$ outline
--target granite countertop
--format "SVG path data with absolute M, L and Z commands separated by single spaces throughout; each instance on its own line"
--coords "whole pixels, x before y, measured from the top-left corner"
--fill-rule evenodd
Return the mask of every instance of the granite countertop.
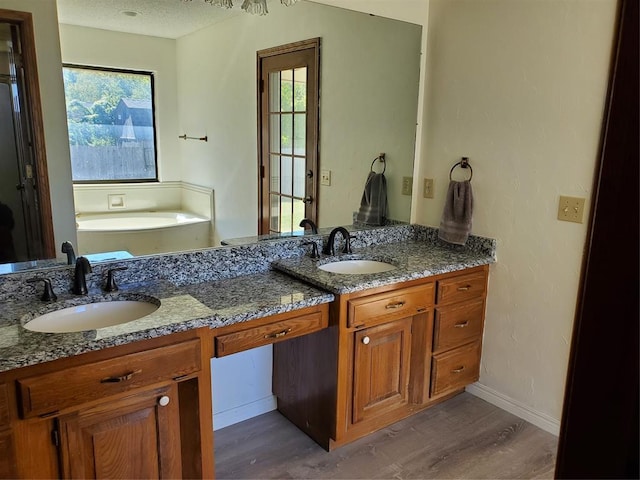
M 344 294 L 488 264 L 495 262 L 495 241 L 482 237 L 471 237 L 466 247 L 454 247 L 438 243 L 434 229 L 427 227 L 415 234 L 411 225 L 384 231 L 372 230 L 357 236 L 353 254 L 324 257 L 318 260 L 299 255 L 308 249 L 300 248 L 299 253 L 291 255 L 294 250 L 288 243 L 275 243 L 269 246 L 271 258 L 258 247 L 239 247 L 235 250 L 211 250 L 211 260 L 202 252 L 138 260 L 139 266 L 129 262 L 129 282 L 121 282 L 119 292 L 105 293 L 95 288 L 90 290 L 88 297 L 59 292 L 67 282 L 58 285 L 58 302 L 42 303 L 35 294 L 8 294 L 0 310 L 0 372 L 155 337 L 202 327 L 217 328 L 333 301 L 336 294 Z M 25 322 L 47 312 L 94 301 L 134 300 L 141 299 L 161 304 L 158 310 L 145 317 L 121 325 L 73 333 L 56 334 L 31 332 L 22 327 Z M 342 259 L 367 259 L 387 261 L 397 268 L 383 273 L 357 275 L 336 274 L 318 270 L 317 265 Z M 230 261 L 234 266 L 228 273 L 236 269 L 246 271 L 240 276 L 203 280 L 202 273 L 221 271 Z M 170 272 L 156 276 L 164 280 L 151 280 L 136 284 L 130 280 L 155 266 L 157 271 Z M 251 272 L 251 266 L 261 262 L 279 271 Z M 390 238 L 389 243 L 375 244 L 377 237 Z M 23 288 L 24 282 L 13 282 L 9 288 Z M 242 269 L 230 260 L 229 255 L 235 261 L 242 258 Z M 154 265 L 163 261 L 165 271 Z M 417 238 L 407 240 L 409 234 Z
M 229 279 L 181 286 L 176 286 L 166 281 L 121 285 L 119 292 L 107 293 L 99 291 L 90 291 L 88 296 L 78 296 L 67 293 L 58 295 L 58 301 L 53 303 L 43 303 L 34 298 L 17 300 L 4 303 L 0 312 L 0 372 L 141 340 L 202 327 L 216 328 L 333 301 L 333 295 L 278 272 L 266 272 Z M 94 301 L 135 300 L 160 300 L 160 307 L 150 315 L 121 325 L 74 333 L 54 334 L 32 332 L 23 328 L 21 324 L 38 315 L 62 308 Z
M 336 294 L 352 293 L 363 290 L 465 269 L 495 262 L 495 255 L 487 251 L 456 248 L 429 242 L 415 241 L 408 241 L 353 249 L 353 254 L 340 254 L 333 257 L 324 256 L 320 259 L 312 259 L 308 256 L 301 259 L 285 259 L 274 262 L 273 267 L 292 276 Z M 377 260 L 393 264 L 396 269 L 381 273 L 349 275 L 332 273 L 321 270 L 317 266 L 327 263 L 350 259 L 358 259 Z

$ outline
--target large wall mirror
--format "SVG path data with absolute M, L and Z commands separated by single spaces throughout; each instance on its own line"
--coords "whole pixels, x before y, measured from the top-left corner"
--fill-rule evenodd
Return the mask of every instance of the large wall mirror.
M 62 63 L 67 64 L 154 72 L 155 117 L 159 183 L 73 185 L 71 179 L 58 180 L 51 189 L 73 189 L 76 221 L 89 214 L 108 213 L 115 219 L 131 211 L 188 210 L 202 217 L 210 216 L 212 227 L 199 247 L 219 245 L 222 239 L 257 235 L 258 218 L 257 111 L 256 51 L 315 37 L 321 38 L 320 69 L 320 116 L 319 169 L 331 173 L 331 184 L 318 186 L 318 223 L 320 227 L 352 224 L 373 159 L 385 152 L 389 202 L 389 219 L 409 222 L 411 196 L 402 193 L 403 180 L 413 175 L 422 26 L 301 0 L 289 8 L 270 1 L 268 16 L 256 16 L 234 9 L 225 11 L 199 0 L 188 2 L 170 1 L 183 11 L 196 8 L 199 16 L 210 15 L 218 20 L 191 33 L 172 34 L 166 22 L 165 29 L 146 25 L 155 12 L 160 14 L 169 2 L 162 0 L 134 4 L 137 16 L 113 5 L 109 13 L 102 1 L 58 0 L 59 26 Z M 190 249 L 178 238 L 158 242 L 158 252 Z M 105 250 L 100 246 L 86 248 L 78 237 L 78 254 L 94 253 Z M 76 238 L 76 232 L 69 232 L 67 239 L 57 230 L 56 242 Z M 121 248 L 136 255 L 156 252 L 137 251 L 123 243 Z M 205 141 L 178 138 L 185 134 Z M 175 15 L 170 22 L 178 24 L 181 18 Z M 118 28 L 127 32 L 111 30 L 110 21 Z M 114 232 L 100 233 L 103 238 Z

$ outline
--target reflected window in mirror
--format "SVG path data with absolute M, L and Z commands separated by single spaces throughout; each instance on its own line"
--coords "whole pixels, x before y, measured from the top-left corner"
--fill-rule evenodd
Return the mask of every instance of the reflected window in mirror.
M 65 65 L 63 73 L 72 168 L 73 183 L 124 182 L 157 181 L 157 167 L 153 94 L 153 74 L 148 72 Z

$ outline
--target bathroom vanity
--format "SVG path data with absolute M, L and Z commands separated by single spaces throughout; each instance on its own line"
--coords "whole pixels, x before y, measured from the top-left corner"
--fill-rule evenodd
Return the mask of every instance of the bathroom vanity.
M 193 478 L 210 476 L 213 471 L 212 458 L 210 454 L 212 444 L 209 353 L 207 329 L 200 329 L 50 362 L 3 374 L 0 386 L 0 411 L 3 451 L 0 475 L 4 478 Z
M 339 294 L 331 305 L 330 328 L 313 336 L 297 339 L 274 346 L 274 392 L 278 400 L 278 410 L 327 450 L 343 445 L 461 392 L 465 386 L 478 380 L 489 266 L 485 265 L 456 272 Z
M 180 254 L 166 259 L 169 273 L 160 281 L 160 271 L 149 271 L 158 258 L 132 259 L 116 264 L 130 266 L 120 283 L 123 292 L 95 294 L 109 265 L 95 265 L 90 285 L 94 298 L 109 302 L 130 291 L 157 298 L 162 306 L 148 317 L 105 329 L 65 334 L 45 334 L 28 331 L 20 325 L 43 309 L 38 300 L 8 293 L 23 287 L 25 276 L 13 278 L 21 284 L 1 284 L 6 299 L 0 320 L 3 331 L 0 358 L 0 478 L 106 477 L 115 478 L 210 478 L 214 476 L 210 357 L 220 357 L 268 344 L 274 344 L 273 389 L 281 412 L 326 449 L 333 449 L 452 396 L 478 378 L 489 263 L 494 262 L 494 252 L 480 248 L 452 249 L 436 245 L 407 225 L 402 232 L 413 235 L 408 241 L 384 243 L 358 236 L 371 245 L 357 250 L 357 257 L 382 258 L 394 264 L 394 270 L 378 274 L 344 275 L 322 271 L 317 265 L 355 256 L 326 257 L 316 262 L 305 255 L 301 239 Z M 48 272 L 54 286 L 68 284 L 70 272 L 64 268 Z M 254 270 L 237 277 L 222 271 L 238 269 L 230 257 Z M 192 260 L 219 267 L 194 273 Z M 77 298 L 60 292 L 58 303 L 77 302 Z M 143 282 L 128 285 L 126 274 Z M 286 273 L 265 270 L 272 266 Z

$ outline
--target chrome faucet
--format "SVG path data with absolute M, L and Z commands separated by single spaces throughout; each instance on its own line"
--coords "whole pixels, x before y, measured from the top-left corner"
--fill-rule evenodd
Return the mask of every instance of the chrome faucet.
M 350 235 L 346 228 L 340 226 L 335 228 L 330 232 L 329 237 L 327 243 L 323 249 L 323 254 L 330 255 L 335 255 L 335 237 L 338 232 L 341 233 L 345 241 L 345 245 L 342 253 L 352 253 L 350 243 L 351 236 Z
M 77 295 L 86 295 L 88 291 L 86 283 L 86 275 L 92 272 L 91 266 L 87 258 L 81 256 L 76 259 L 75 268 L 75 272 L 74 281 L 73 285 L 72 292 Z
M 71 265 L 76 261 L 76 257 L 72 243 L 68 241 L 66 241 L 62 243 L 62 250 L 61 248 L 62 253 L 66 253 L 67 255 L 67 265 Z
M 316 225 L 312 220 L 307 218 L 303 218 L 299 224 L 300 227 L 306 228 L 306 226 L 310 227 L 311 230 L 313 234 L 317 234 L 318 230 Z

